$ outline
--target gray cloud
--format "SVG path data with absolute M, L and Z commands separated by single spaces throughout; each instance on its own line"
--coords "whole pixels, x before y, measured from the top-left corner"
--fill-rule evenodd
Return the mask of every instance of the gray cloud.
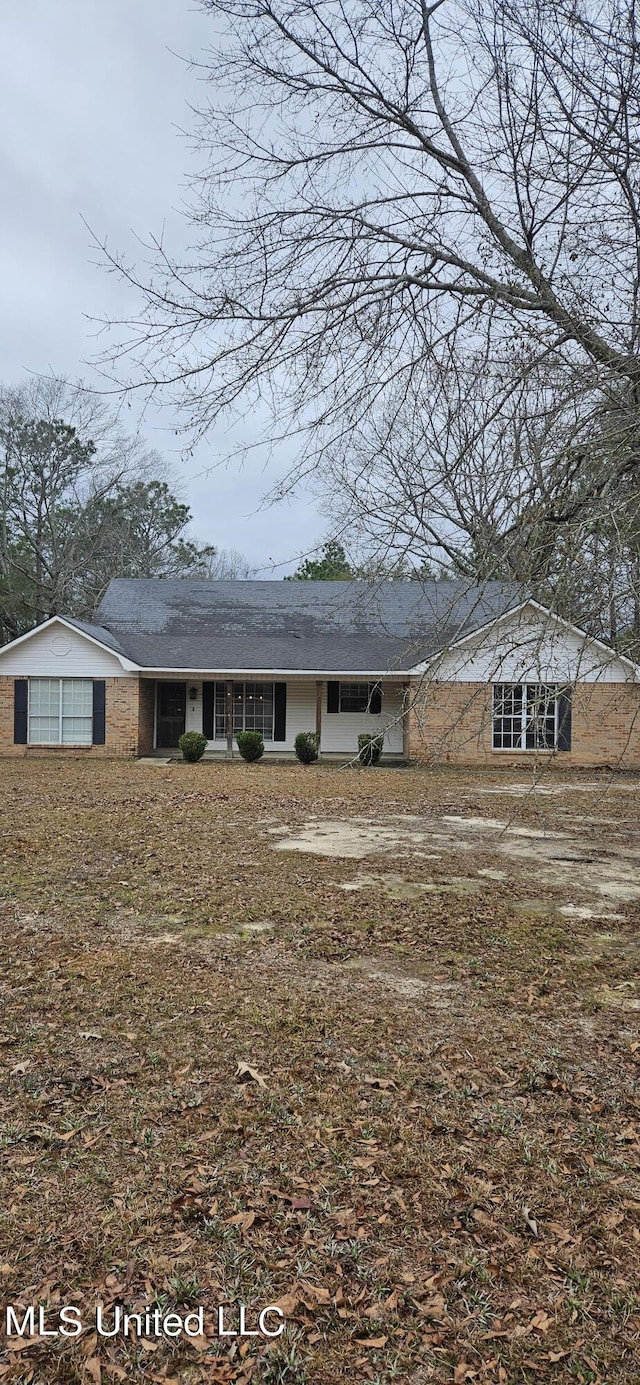
M 179 251 L 189 234 L 180 210 L 193 157 L 182 131 L 190 129 L 190 109 L 203 95 L 201 79 L 185 60 L 200 57 L 213 38 L 213 19 L 185 0 L 32 0 L 4 0 L 0 25 L 0 181 L 3 209 L 0 225 L 0 381 L 17 385 L 29 371 L 95 378 L 88 363 L 103 343 L 94 320 L 129 315 L 136 307 L 124 285 L 99 266 L 84 219 L 99 238 L 108 238 L 111 247 L 145 257 L 135 240 L 164 232 L 169 245 Z M 182 466 L 186 496 L 193 506 L 197 535 L 221 546 L 238 548 L 261 566 L 289 559 L 317 543 L 323 524 L 304 496 L 265 514 L 253 514 L 277 467 L 260 447 L 242 469 L 209 470 L 215 462 L 230 455 L 238 441 L 252 442 L 250 420 L 229 434 L 219 427 Z M 152 445 L 177 461 L 180 444 L 165 411 L 149 410 L 142 428 Z M 281 448 L 278 455 L 283 469 L 287 460 Z

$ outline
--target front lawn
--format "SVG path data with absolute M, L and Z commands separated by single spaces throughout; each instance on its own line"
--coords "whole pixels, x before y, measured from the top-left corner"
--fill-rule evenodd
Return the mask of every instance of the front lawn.
M 640 1180 L 639 783 L 625 777 L 547 775 L 536 793 L 519 774 L 231 764 L 163 765 L 33 760 L 0 763 L 2 952 L 0 1036 L 3 1198 L 0 1213 L 0 1300 L 12 1306 L 45 1304 L 48 1328 L 62 1306 L 74 1305 L 85 1328 L 79 1338 L 11 1336 L 0 1356 L 0 1381 L 53 1385 L 129 1381 L 334 1385 L 338 1382 L 590 1382 L 637 1385 L 640 1326 Z M 115 1304 L 132 1314 L 205 1311 L 203 1335 L 96 1337 L 96 1305 L 110 1318 Z M 278 1303 L 287 1323 L 280 1338 L 217 1336 L 218 1305 L 236 1328 L 240 1303 L 252 1330 L 261 1307 Z

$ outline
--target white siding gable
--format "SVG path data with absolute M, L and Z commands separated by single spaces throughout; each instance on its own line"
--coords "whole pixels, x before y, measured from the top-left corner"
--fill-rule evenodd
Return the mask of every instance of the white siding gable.
M 64 677 L 95 678 L 136 676 L 122 666 L 120 659 L 114 654 L 96 644 L 79 631 L 61 621 L 55 621 L 36 630 L 20 643 L 0 651 L 0 674 L 19 677 Z
M 638 681 L 640 674 L 630 662 L 616 656 L 614 652 L 590 639 L 559 618 L 531 604 L 492 623 L 488 629 L 469 638 L 414 670 L 442 681 L 465 681 L 478 683 L 536 681 L 552 683 L 598 682 L 615 683 Z

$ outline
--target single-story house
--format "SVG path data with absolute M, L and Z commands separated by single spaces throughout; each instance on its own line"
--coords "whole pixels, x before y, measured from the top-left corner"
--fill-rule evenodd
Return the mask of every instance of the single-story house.
M 298 731 L 317 731 L 323 756 L 354 757 L 359 732 L 382 733 L 385 759 L 501 766 L 541 759 L 564 765 L 640 767 L 640 669 L 627 659 L 505 583 L 489 582 L 478 588 L 462 582 L 309 582 L 118 579 L 111 582 L 91 622 L 56 614 L 0 649 L 0 755 L 144 756 L 175 751 L 184 729 L 204 732 L 208 753 L 233 756 L 237 732 L 249 728 L 262 732 L 267 756 L 291 754 Z

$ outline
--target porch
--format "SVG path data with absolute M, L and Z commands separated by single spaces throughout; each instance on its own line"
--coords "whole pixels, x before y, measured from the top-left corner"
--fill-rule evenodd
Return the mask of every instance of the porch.
M 229 759 L 240 755 L 235 737 L 240 730 L 256 730 L 263 735 L 266 758 L 293 759 L 295 739 L 299 732 L 315 732 L 319 735 L 321 757 L 339 761 L 357 753 L 359 733 L 383 734 L 383 760 L 401 762 L 406 756 L 406 684 L 392 678 L 345 680 L 298 678 L 219 678 L 212 680 L 196 674 L 179 679 L 166 674 L 143 680 L 148 689 L 147 705 L 153 705 L 153 755 L 179 755 L 178 741 L 185 730 L 203 733 L 207 739 L 206 757 Z

